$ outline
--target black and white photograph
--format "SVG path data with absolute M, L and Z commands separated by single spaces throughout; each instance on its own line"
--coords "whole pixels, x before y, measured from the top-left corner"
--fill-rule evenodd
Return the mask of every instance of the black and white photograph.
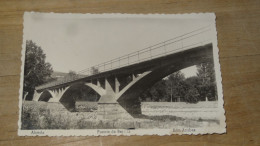
M 217 42 L 217 33 L 214 13 L 170 14 L 99 14 L 45 13 L 25 12 L 24 17 L 22 61 L 19 101 L 20 110 L 18 123 L 19 127 L 18 132 L 20 136 L 92 136 L 123 135 L 148 135 L 199 134 L 226 133 L 225 114 L 222 87 L 221 71 L 219 62 Z

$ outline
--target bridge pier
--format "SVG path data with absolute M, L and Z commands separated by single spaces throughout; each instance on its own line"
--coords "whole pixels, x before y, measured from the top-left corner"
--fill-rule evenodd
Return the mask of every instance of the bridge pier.
M 120 83 L 117 78 L 116 76 L 115 78 L 115 92 L 116 94 L 119 93 L 120 89 L 119 91 Z
M 118 78 L 110 79 L 112 78 L 108 79 L 106 77 L 105 82 L 105 87 L 106 93 L 100 97 L 100 99 L 98 103 L 98 108 L 97 115 L 98 119 L 108 119 L 112 120 L 121 119 L 131 119 L 133 118 L 115 99 L 117 92 L 119 92 L 119 84 L 120 84 L 117 79 Z
M 35 89 L 33 97 L 33 101 L 38 101 L 43 92 L 38 93 Z

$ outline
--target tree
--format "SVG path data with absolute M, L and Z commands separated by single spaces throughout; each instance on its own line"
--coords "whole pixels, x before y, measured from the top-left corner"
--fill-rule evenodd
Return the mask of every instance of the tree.
M 198 101 L 202 101 L 202 99 L 200 97 L 199 91 L 201 83 L 201 80 L 196 76 L 192 76 L 194 77 L 190 77 L 186 79 L 185 78 L 185 83 L 187 87 L 187 89 L 186 93 L 184 97 L 185 101 L 191 103 L 197 103 Z
M 217 100 L 217 91 L 215 79 L 215 75 L 214 66 L 213 62 L 207 62 L 205 63 L 201 63 L 201 64 L 197 66 L 198 70 L 197 76 L 201 81 L 201 83 L 199 87 L 199 93 L 201 97 L 201 99 L 205 100 L 206 96 L 209 100 Z
M 174 100 L 176 101 L 181 99 L 179 98 L 183 98 L 185 93 L 183 84 L 184 86 L 184 81 L 185 77 L 183 73 L 179 71 L 178 71 L 176 72 L 175 72 L 168 76 L 166 80 L 167 90 L 168 99 L 170 99 L 170 101 L 174 101 Z
M 68 76 L 74 77 L 72 76 L 77 76 L 77 73 L 74 71 L 70 70 L 68 74 Z
M 25 58 L 24 77 L 24 94 L 28 91 L 27 100 L 31 100 L 34 92 L 35 87 L 42 84 L 51 79 L 51 77 L 50 77 L 53 71 L 53 70 L 50 63 L 46 62 L 45 63 L 46 56 L 43 51 L 41 47 L 36 45 L 33 41 L 30 40 L 26 41 L 26 51 Z
M 65 81 L 72 80 L 74 80 L 78 78 L 78 76 L 76 72 L 71 70 L 69 72 L 64 78 Z
M 182 101 L 186 92 L 186 88 L 184 88 L 186 84 L 184 83 L 185 78 L 183 73 L 179 71 L 176 72 L 170 75 L 164 79 L 158 82 L 150 88 L 145 91 L 140 97 L 142 101 L 146 101 L 147 99 L 151 99 L 151 101 L 176 101 L 181 99 L 182 97 Z
M 215 79 L 215 75 L 214 66 L 212 62 L 206 62 L 208 63 L 203 63 L 197 66 L 198 70 L 197 76 L 190 77 L 186 79 L 185 78 L 184 74 L 180 71 L 175 72 L 170 75 L 162 80 L 158 82 L 150 88 L 145 91 L 140 97 L 142 101 L 145 101 L 150 98 L 152 102 L 153 101 L 181 101 L 191 103 L 196 103 L 200 101 L 205 101 L 206 96 L 209 100 L 217 100 L 216 86 Z
M 91 67 L 91 75 L 98 74 L 99 72 L 98 68 L 94 67 Z
M 162 80 L 160 81 L 155 84 L 150 88 L 149 88 L 144 92 L 140 95 L 141 101 L 145 101 L 149 100 L 154 101 L 165 101 L 167 100 L 166 89 L 166 85 L 164 80 Z

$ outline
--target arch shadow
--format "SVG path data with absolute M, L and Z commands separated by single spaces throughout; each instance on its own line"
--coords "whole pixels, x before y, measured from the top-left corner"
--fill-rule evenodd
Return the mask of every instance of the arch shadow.
M 72 112 L 76 112 L 76 102 L 79 101 L 98 101 L 100 97 L 101 96 L 88 86 L 83 83 L 74 83 L 76 84 L 72 84 L 64 93 L 61 97 L 59 101 L 68 111 Z
M 38 100 L 38 101 L 42 101 L 47 102 L 51 99 L 49 98 L 53 98 L 52 94 L 47 90 L 44 90 L 42 94 L 40 96 Z

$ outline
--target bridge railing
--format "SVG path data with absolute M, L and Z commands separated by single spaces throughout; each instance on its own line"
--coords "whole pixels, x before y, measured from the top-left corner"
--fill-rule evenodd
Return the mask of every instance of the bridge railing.
M 150 60 L 164 56 L 181 51 L 187 50 L 195 47 L 204 45 L 209 43 L 213 41 L 212 40 L 211 38 L 212 34 L 211 27 L 207 26 L 190 32 L 154 45 L 126 55 L 111 60 L 91 67 L 80 71 L 77 74 L 77 75 L 71 78 L 64 78 L 63 80 L 47 83 L 36 87 L 36 90 L 42 89 L 73 81 L 82 78 L 96 74 L 116 69 L 131 65 L 142 62 Z

